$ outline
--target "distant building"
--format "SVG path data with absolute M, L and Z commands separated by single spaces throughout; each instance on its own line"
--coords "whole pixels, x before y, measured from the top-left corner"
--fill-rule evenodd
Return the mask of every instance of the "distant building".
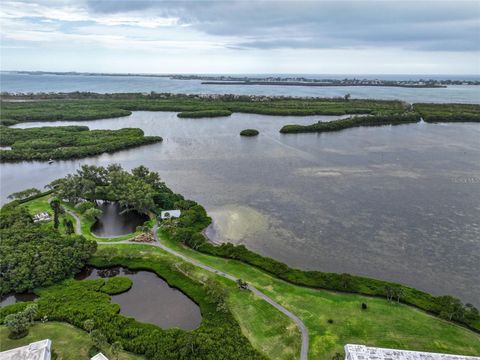
M 179 218 L 181 214 L 181 210 L 167 210 L 165 211 L 161 211 L 161 213 L 160 218 L 163 220 L 173 218 Z
M 90 359 L 91 360 L 109 360 L 104 354 L 100 352 Z
M 370 347 L 359 345 L 347 344 L 345 347 L 345 360 L 471 360 L 476 359 L 480 360 L 480 357 L 457 355 L 444 354 L 427 352 L 410 351 L 394 349 Z
M 51 360 L 51 340 L 46 339 L 40 341 L 31 343 L 28 345 L 5 351 L 0 352 L 0 359 L 3 360 Z
M 50 221 L 51 219 L 50 215 L 46 212 L 41 212 L 43 213 L 39 213 L 33 216 L 33 221 L 36 222 Z

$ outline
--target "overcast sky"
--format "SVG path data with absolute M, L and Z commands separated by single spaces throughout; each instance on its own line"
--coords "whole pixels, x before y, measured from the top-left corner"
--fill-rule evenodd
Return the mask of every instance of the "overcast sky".
M 1 42 L 1 69 L 7 70 L 81 71 L 96 72 L 173 73 L 252 73 L 350 74 L 480 74 L 480 0 L 460 1 L 431 0 L 423 1 L 380 0 L 376 1 L 355 0 L 351 1 L 226 1 L 98 0 L 39 0 L 17 1 L 0 0 Z

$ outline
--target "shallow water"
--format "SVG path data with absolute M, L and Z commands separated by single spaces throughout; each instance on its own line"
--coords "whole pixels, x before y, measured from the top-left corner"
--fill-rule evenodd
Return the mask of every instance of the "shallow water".
M 92 227 L 92 233 L 99 237 L 114 237 L 132 233 L 136 231 L 137 226 L 141 225 L 148 220 L 148 217 L 137 212 L 133 211 L 126 213 L 121 213 L 123 209 L 118 203 L 104 202 L 97 207 L 103 211 L 102 215 Z
M 452 294 L 480 306 L 480 128 L 479 124 L 418 124 L 350 129 L 334 133 L 283 135 L 277 131 L 288 122 L 305 124 L 337 118 L 324 116 L 306 117 L 279 117 L 237 113 L 228 118 L 206 119 L 178 119 L 175 113 L 137 112 L 124 118 L 81 122 L 25 123 L 22 127 L 82 124 L 94 129 L 116 129 L 124 127 L 140 127 L 149 135 L 158 134 L 165 138 L 163 143 L 75 161 L 58 161 L 51 165 L 44 162 L 26 162 L 15 164 L 1 164 L 2 201 L 10 193 L 32 187 L 38 187 L 75 170 L 82 164 L 106 165 L 115 161 L 128 169 L 142 164 L 158 172 L 172 189 L 203 204 L 214 218 L 214 226 L 208 231 L 216 242 L 229 241 L 245 244 L 251 249 L 299 268 L 351 273 L 400 282 L 437 294 Z M 257 128 L 261 134 L 253 138 L 239 137 L 239 131 L 246 128 Z
M 163 328 L 178 328 L 186 330 L 192 330 L 198 327 L 202 319 L 199 306 L 179 290 L 171 287 L 162 279 L 152 272 L 144 271 L 132 271 L 128 269 L 119 267 L 104 269 L 99 269 L 88 267 L 75 276 L 76 280 L 82 280 L 111 277 L 116 275 L 128 277 L 134 282 L 131 289 L 121 294 L 111 296 L 112 302 L 116 303 L 120 305 L 120 313 L 126 316 L 134 317 L 138 321 L 155 324 Z

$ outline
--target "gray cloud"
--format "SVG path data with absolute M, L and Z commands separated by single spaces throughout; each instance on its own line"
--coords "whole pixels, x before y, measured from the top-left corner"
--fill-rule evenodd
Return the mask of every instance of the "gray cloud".
M 374 47 L 399 47 L 407 49 L 431 51 L 480 51 L 480 1 L 449 1 L 441 0 L 399 1 L 389 0 L 365 1 L 361 0 L 345 1 L 292 1 L 254 0 L 206 1 L 120 0 L 86 0 L 86 6 L 91 13 L 100 14 L 141 13 L 147 16 L 166 16 L 179 18 L 179 22 L 208 35 L 234 37 L 238 42 L 228 45 L 232 48 L 276 49 L 274 48 L 310 49 Z

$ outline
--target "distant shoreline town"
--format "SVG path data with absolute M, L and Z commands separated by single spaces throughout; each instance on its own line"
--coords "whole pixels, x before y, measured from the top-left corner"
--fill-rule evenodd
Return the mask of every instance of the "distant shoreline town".
M 432 79 L 404 80 L 368 79 L 353 78 L 335 79 L 328 78 L 320 79 L 305 77 L 288 77 L 270 76 L 266 77 L 254 76 L 237 76 L 215 75 L 191 75 L 169 74 L 150 74 L 128 73 L 102 73 L 80 72 L 55 72 L 33 71 L 12 71 L 12 73 L 31 75 L 43 75 L 98 76 L 112 76 L 151 77 L 168 78 L 174 80 L 192 80 L 201 81 L 205 85 L 266 85 L 295 86 L 315 86 L 319 87 L 358 86 L 387 87 L 424 88 L 445 88 L 450 85 L 480 85 L 480 80 L 474 80 Z
M 422 88 L 445 88 L 449 85 L 480 85 L 480 81 L 476 80 L 435 80 L 431 79 L 407 80 L 393 80 L 344 78 L 346 79 L 317 79 L 301 77 L 243 77 L 221 76 L 176 75 L 170 78 L 180 80 L 201 80 L 202 84 L 211 85 L 270 85 L 293 86 L 317 86 L 321 87 L 338 86 L 370 86 L 393 87 Z

